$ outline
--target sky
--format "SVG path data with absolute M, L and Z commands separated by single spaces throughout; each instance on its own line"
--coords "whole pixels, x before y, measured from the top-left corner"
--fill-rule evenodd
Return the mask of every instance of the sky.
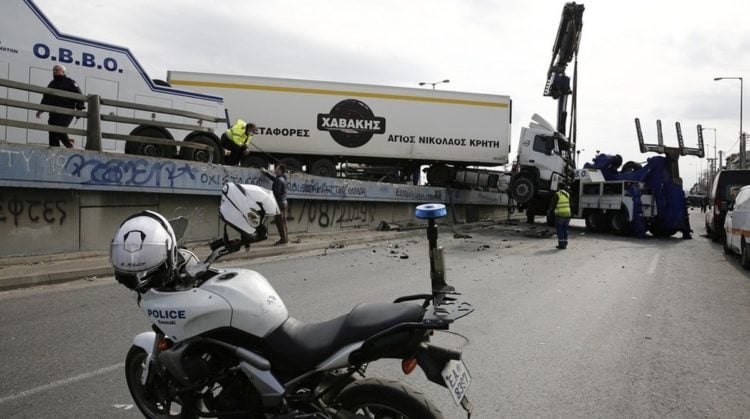
M 527 126 L 534 112 L 555 123 L 556 102 L 542 95 L 564 1 L 544 0 L 275 0 L 134 0 L 122 1 L 100 0 L 35 0 L 37 4 L 62 32 L 129 47 L 152 78 L 166 78 L 167 70 L 209 72 L 415 87 L 419 81 L 451 80 L 438 89 L 510 95 L 513 101 L 512 145 L 514 154 L 522 126 Z M 750 76 L 750 24 L 750 2 L 717 0 L 711 2 L 659 0 L 594 0 L 584 2 L 583 30 L 579 54 L 578 143 L 582 161 L 591 159 L 596 151 L 622 155 L 625 160 L 645 161 L 647 156 L 639 153 L 633 119 L 640 117 L 646 141 L 656 142 L 655 119 L 663 120 L 665 143 L 677 145 L 673 122 L 680 121 L 686 145 L 697 144 L 696 123 L 717 130 L 717 150 L 738 152 L 740 86 L 737 80 L 712 81 L 715 76 Z M 686 190 L 695 182 L 697 171 L 708 163 L 693 156 L 679 160 Z M 714 133 L 705 131 L 707 157 L 714 157 Z

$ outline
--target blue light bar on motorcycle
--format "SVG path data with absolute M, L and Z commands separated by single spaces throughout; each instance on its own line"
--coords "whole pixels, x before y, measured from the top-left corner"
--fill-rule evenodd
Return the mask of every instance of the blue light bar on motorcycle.
M 416 207 L 415 214 L 417 218 L 424 219 L 433 219 L 445 217 L 447 215 L 447 211 L 445 205 L 437 203 L 431 204 L 423 204 Z

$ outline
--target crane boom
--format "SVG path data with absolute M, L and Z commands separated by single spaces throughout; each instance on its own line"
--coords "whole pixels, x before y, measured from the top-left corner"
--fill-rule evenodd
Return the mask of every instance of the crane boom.
M 575 75 L 578 67 L 574 67 L 574 89 L 571 91 L 571 83 L 566 71 L 568 64 L 577 56 L 583 24 L 582 17 L 584 10 L 584 5 L 570 2 L 564 6 L 556 38 L 553 47 L 551 60 L 544 92 L 544 96 L 548 96 L 558 100 L 557 127 L 558 132 L 565 135 L 566 131 L 568 96 L 574 94 L 573 103 L 575 103 Z M 572 139 L 571 144 L 574 144 L 574 139 Z

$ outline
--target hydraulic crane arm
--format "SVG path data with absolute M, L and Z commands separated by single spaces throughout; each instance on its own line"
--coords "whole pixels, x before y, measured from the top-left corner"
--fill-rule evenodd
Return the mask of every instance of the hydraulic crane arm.
M 544 92 L 544 96 L 548 96 L 558 100 L 557 131 L 564 135 L 566 131 L 565 127 L 567 118 L 567 97 L 572 94 L 570 79 L 566 74 L 567 65 L 577 56 L 582 28 L 582 17 L 584 10 L 584 5 L 571 2 L 564 6 L 556 38 L 553 46 L 552 57 L 547 76 L 547 81 Z

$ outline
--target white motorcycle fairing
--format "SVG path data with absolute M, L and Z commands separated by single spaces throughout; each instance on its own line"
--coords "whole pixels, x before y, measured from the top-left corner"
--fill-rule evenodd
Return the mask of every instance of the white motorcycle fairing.
M 222 327 L 232 327 L 258 337 L 264 337 L 283 323 L 288 317 L 288 312 L 282 300 L 264 276 L 254 271 L 242 269 L 228 269 L 221 271 L 198 287 L 183 291 L 161 292 L 152 289 L 142 295 L 141 308 L 151 321 L 171 339 L 176 342 Z M 146 352 L 152 352 L 150 347 Z

